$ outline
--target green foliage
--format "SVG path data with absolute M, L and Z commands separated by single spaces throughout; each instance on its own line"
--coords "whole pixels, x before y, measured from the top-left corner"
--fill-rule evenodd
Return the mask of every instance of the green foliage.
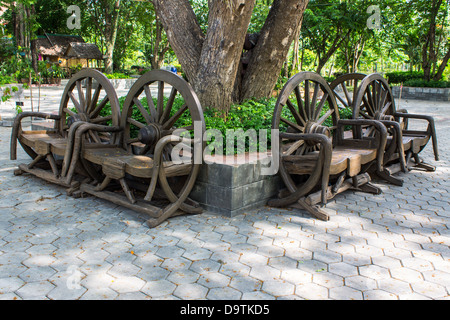
M 401 71 L 396 71 L 394 72 L 390 72 L 385 74 L 385 76 L 391 85 L 392 84 L 399 84 L 404 83 L 411 80 L 423 79 L 424 75 L 423 71 L 419 72 L 411 72 L 409 71 L 405 72 Z
M 406 81 L 403 86 L 412 87 L 418 87 L 437 88 L 450 88 L 450 81 L 428 81 L 421 79 L 413 79 Z
M 123 73 L 120 73 L 116 72 L 112 74 L 108 74 L 105 76 L 109 79 L 127 79 L 131 78 L 131 77 Z

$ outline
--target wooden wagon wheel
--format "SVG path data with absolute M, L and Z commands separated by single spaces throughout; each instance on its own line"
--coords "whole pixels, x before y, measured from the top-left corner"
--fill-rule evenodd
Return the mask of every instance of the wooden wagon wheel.
M 333 82 L 330 83 L 330 88 L 332 89 L 335 96 L 338 107 L 343 108 L 348 108 L 352 111 L 353 105 L 354 100 L 355 102 L 358 86 L 362 80 L 367 76 L 361 73 L 351 73 L 349 74 L 345 74 L 336 78 Z
M 269 204 L 275 206 L 285 206 L 291 204 L 312 190 L 322 178 L 328 181 L 327 169 L 323 164 L 330 160 L 323 157 L 317 157 L 316 169 L 311 168 L 311 173 L 298 177 L 288 172 L 285 161 L 293 157 L 301 157 L 320 150 L 321 146 L 317 137 L 337 137 L 337 125 L 339 118 L 338 108 L 332 91 L 328 84 L 320 75 L 310 72 L 301 72 L 290 79 L 281 92 L 275 107 L 272 129 L 278 129 L 280 133 L 279 172 L 290 194 L 280 199 L 274 199 Z M 306 139 L 289 139 L 289 134 L 304 134 Z M 326 156 L 331 158 L 331 153 Z M 328 182 L 322 181 L 323 184 Z
M 197 97 L 190 85 L 180 77 L 171 72 L 160 70 L 153 70 L 140 77 L 129 91 L 124 104 L 121 121 L 121 125 L 124 129 L 123 146 L 132 154 L 154 157 L 157 144 L 161 140 L 174 134 L 176 130 L 186 130 L 191 136 L 195 125 L 201 132 L 201 137 L 205 131 L 205 123 L 201 106 Z M 180 208 L 187 213 L 198 213 L 202 210 L 184 203 L 195 183 L 200 167 L 200 163 L 196 163 L 193 159 L 198 159 L 203 151 L 203 142 L 200 141 L 201 147 L 192 147 L 190 156 L 192 162 L 189 174 L 181 176 L 167 177 L 164 163 L 173 161 L 172 157 L 173 143 L 165 143 L 161 153 L 161 165 L 153 170 L 159 170 L 158 187 L 155 178 L 151 180 L 145 200 L 150 201 L 153 197 L 156 188 L 159 188 L 173 205 L 165 211 L 162 217 L 147 221 L 150 226 L 158 224 L 172 214 L 172 211 Z
M 357 118 L 362 117 L 366 119 L 379 120 L 393 120 L 393 116 L 396 111 L 395 108 L 395 101 L 388 83 L 380 74 L 372 74 L 365 77 L 360 84 L 353 106 L 353 118 Z M 365 133 L 366 136 L 373 134 L 369 131 Z
M 86 69 L 79 72 L 72 77 L 68 83 L 61 98 L 60 109 L 60 119 L 56 127 L 60 132 L 61 136 L 68 138 L 74 138 L 75 134 L 69 135 L 70 130 L 75 132 L 78 127 L 85 123 L 104 125 L 119 126 L 120 122 L 120 106 L 115 89 L 107 77 L 102 73 L 94 69 Z M 119 137 L 117 133 L 102 133 L 100 136 L 97 131 L 89 130 L 84 136 L 85 141 L 89 143 L 108 144 L 112 145 L 118 143 Z M 72 148 L 67 148 L 62 169 L 62 176 L 65 176 L 68 181 L 72 179 L 75 169 L 76 161 L 72 161 Z M 80 157 L 82 166 L 88 175 L 95 180 L 101 179 L 99 172 L 89 163 Z M 69 144 L 74 142 L 70 140 Z
M 119 126 L 120 122 L 120 105 L 114 87 L 105 75 L 98 71 L 93 69 L 86 69 L 79 72 L 72 77 L 66 87 L 62 96 L 59 113 L 60 111 L 61 119 L 59 125 L 59 129 L 62 136 L 67 136 L 69 128 L 75 123 L 80 121 L 104 125 L 109 124 L 115 126 Z M 111 138 L 116 139 L 116 137 L 99 137 L 97 133 L 90 131 L 86 137 L 89 142 L 101 143 L 107 138 Z M 117 141 L 109 141 L 114 144 Z

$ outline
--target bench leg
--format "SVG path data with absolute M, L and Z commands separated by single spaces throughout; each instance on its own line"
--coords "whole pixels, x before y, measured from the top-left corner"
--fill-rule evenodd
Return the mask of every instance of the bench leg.
M 312 205 L 308 204 L 305 200 L 305 198 L 301 198 L 303 199 L 299 199 L 296 203 L 290 205 L 289 207 L 307 211 L 310 214 L 317 219 L 323 221 L 328 221 L 330 220 L 330 216 L 316 205 Z
M 418 170 L 424 170 L 428 172 L 434 172 L 436 171 L 436 167 L 431 165 L 424 162 L 422 158 L 421 158 L 416 154 L 413 155 L 414 159 L 414 163 L 416 164 L 410 166 L 410 169 L 413 170 L 413 169 Z

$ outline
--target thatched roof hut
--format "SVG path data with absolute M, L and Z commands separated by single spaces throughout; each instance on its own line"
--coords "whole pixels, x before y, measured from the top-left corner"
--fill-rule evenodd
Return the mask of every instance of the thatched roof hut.
M 67 58 L 86 59 L 92 59 L 101 60 L 103 59 L 103 55 L 96 44 L 80 42 L 71 42 L 68 47 L 65 53 L 65 57 Z
M 89 61 L 92 60 L 103 61 L 103 55 L 96 44 L 86 43 L 82 37 L 74 35 L 50 34 L 46 34 L 43 36 L 39 36 L 35 41 L 37 53 L 39 54 L 39 60 L 45 60 L 54 63 L 58 63 L 64 67 L 68 68 L 76 66 L 81 64 L 84 67 L 89 67 Z

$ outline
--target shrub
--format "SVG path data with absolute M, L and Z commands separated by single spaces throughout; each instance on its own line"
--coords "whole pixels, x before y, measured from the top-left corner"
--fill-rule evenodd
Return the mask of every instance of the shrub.
M 127 79 L 131 78 L 131 77 L 123 73 L 120 73 L 116 72 L 118 73 L 108 74 L 105 76 L 109 79 Z
M 424 79 L 424 75 L 423 71 L 421 72 L 415 72 L 417 71 L 411 72 L 407 71 L 407 72 L 400 71 L 396 71 L 394 72 L 386 73 L 386 75 L 385 75 L 388 80 L 390 84 L 399 84 L 404 83 L 410 80 Z
M 404 86 L 411 87 L 418 87 L 437 88 L 450 88 L 450 81 L 428 81 L 421 79 L 411 79 L 413 80 L 409 80 L 404 83 Z

